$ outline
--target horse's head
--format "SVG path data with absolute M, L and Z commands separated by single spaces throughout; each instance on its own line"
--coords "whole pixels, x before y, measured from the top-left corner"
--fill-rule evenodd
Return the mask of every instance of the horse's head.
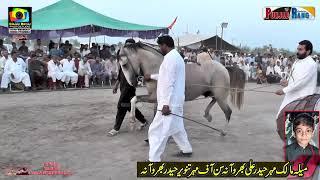
M 137 79 L 140 74 L 141 76 L 140 63 L 137 53 L 137 50 L 132 48 L 132 45 L 133 47 L 135 43 L 131 43 L 133 44 L 127 44 L 122 47 L 118 50 L 117 57 L 119 63 L 126 78 L 128 83 L 132 86 L 137 86 Z
M 159 57 L 161 59 L 164 57 L 157 50 L 152 47 L 141 42 L 136 42 L 138 43 L 127 43 L 122 47 L 118 50 L 117 58 L 124 74 L 129 84 L 133 86 L 137 86 L 138 82 L 137 80 L 139 76 L 143 75 L 145 73 L 157 73 L 161 62 L 156 60 L 157 58 L 155 57 Z

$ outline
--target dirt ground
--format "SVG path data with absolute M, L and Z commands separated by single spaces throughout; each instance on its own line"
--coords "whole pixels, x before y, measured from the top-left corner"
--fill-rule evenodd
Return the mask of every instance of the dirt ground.
M 100 179 L 111 180 L 127 180 L 136 179 L 136 162 L 147 160 L 148 147 L 143 140 L 147 137 L 147 130 L 133 132 L 129 132 L 128 123 L 128 115 L 124 122 L 120 134 L 114 137 L 108 137 L 107 133 L 113 126 L 116 113 L 116 106 L 119 94 L 113 95 L 111 89 L 90 89 L 86 90 L 6 94 L 0 94 L 0 165 L 1 169 L 11 166 L 30 166 L 34 169 L 41 169 L 43 162 L 54 161 L 60 164 L 62 169 L 70 170 L 74 175 L 67 177 L 58 176 L 54 177 L 43 176 L 21 177 L 8 177 L 1 173 L 0 179 L 65 179 L 77 180 L 81 179 L 90 180 Z M 233 107 L 233 112 L 229 127 L 228 134 L 224 137 L 208 128 L 185 120 L 186 129 L 193 148 L 194 154 L 192 158 L 184 159 L 178 159 L 172 155 L 179 151 L 174 142 L 169 142 L 163 158 L 164 161 L 247 161 L 251 158 L 255 161 L 281 161 L 283 157 L 282 142 L 277 134 L 276 129 L 275 117 L 283 97 L 272 94 L 257 92 L 246 92 L 244 108 L 240 111 Z M 210 100 L 206 99 L 185 103 L 185 116 L 215 127 L 223 127 L 225 122 L 223 113 L 216 104 L 212 110 L 213 120 L 210 124 L 202 117 L 206 106 Z M 151 104 L 140 104 L 140 109 L 147 119 L 151 121 L 153 113 Z M 258 90 L 273 91 L 277 90 L 279 86 L 273 85 Z M 248 89 L 266 85 L 257 85 L 253 83 L 246 84 Z M 145 90 L 139 87 L 137 94 L 144 94 Z

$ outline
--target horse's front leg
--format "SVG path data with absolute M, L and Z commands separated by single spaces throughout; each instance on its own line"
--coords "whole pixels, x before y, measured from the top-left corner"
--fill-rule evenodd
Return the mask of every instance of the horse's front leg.
M 130 120 L 130 129 L 133 130 L 135 129 L 135 121 L 136 123 L 135 112 L 137 107 L 137 103 L 142 102 L 152 103 L 156 103 L 156 97 L 155 99 L 153 95 L 142 95 L 138 96 L 134 96 L 131 100 L 130 103 L 131 101 Z
M 129 120 L 130 125 L 130 129 L 132 132 L 135 128 L 135 120 L 136 122 L 135 116 L 136 106 L 137 100 L 137 96 L 134 96 L 130 101 L 131 105 L 130 116 L 130 122 Z

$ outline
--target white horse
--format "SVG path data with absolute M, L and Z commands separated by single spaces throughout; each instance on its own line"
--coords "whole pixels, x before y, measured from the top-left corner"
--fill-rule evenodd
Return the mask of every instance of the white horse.
M 228 96 L 230 93 L 232 104 L 237 106 L 239 110 L 243 103 L 245 80 L 245 74 L 241 69 L 234 67 L 225 67 L 220 63 L 213 61 L 208 61 L 208 63 L 198 64 L 186 64 L 185 100 L 190 101 L 194 100 L 200 96 L 210 97 L 212 99 L 204 111 L 204 116 L 210 123 L 212 120 L 212 115 L 209 113 L 216 101 L 221 108 L 225 115 L 226 123 L 224 130 L 220 130 L 221 134 L 225 135 L 226 129 L 231 117 L 232 111 L 228 104 Z M 161 52 L 155 48 L 141 42 L 136 43 L 129 43 L 122 47 L 118 52 L 118 59 L 124 74 L 129 84 L 133 86 L 137 86 L 137 77 L 144 74 L 158 74 L 160 66 L 163 60 L 163 56 Z M 134 128 L 136 102 L 143 102 L 156 103 L 156 90 L 157 82 L 153 80 L 145 82 L 148 94 L 149 95 L 135 96 L 131 101 L 131 127 Z

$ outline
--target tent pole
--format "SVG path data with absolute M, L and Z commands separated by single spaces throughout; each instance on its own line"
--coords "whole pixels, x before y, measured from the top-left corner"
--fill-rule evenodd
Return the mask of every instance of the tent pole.
M 89 45 L 88 46 L 90 50 L 91 46 L 90 48 L 91 45 L 91 38 L 93 30 L 93 25 L 91 23 L 91 27 L 89 39 Z
M 215 44 L 216 48 L 216 52 L 217 50 L 217 25 L 216 28 L 216 46 Z
M 62 34 L 60 34 L 60 35 L 58 46 L 59 50 L 60 49 L 60 45 L 62 41 Z

